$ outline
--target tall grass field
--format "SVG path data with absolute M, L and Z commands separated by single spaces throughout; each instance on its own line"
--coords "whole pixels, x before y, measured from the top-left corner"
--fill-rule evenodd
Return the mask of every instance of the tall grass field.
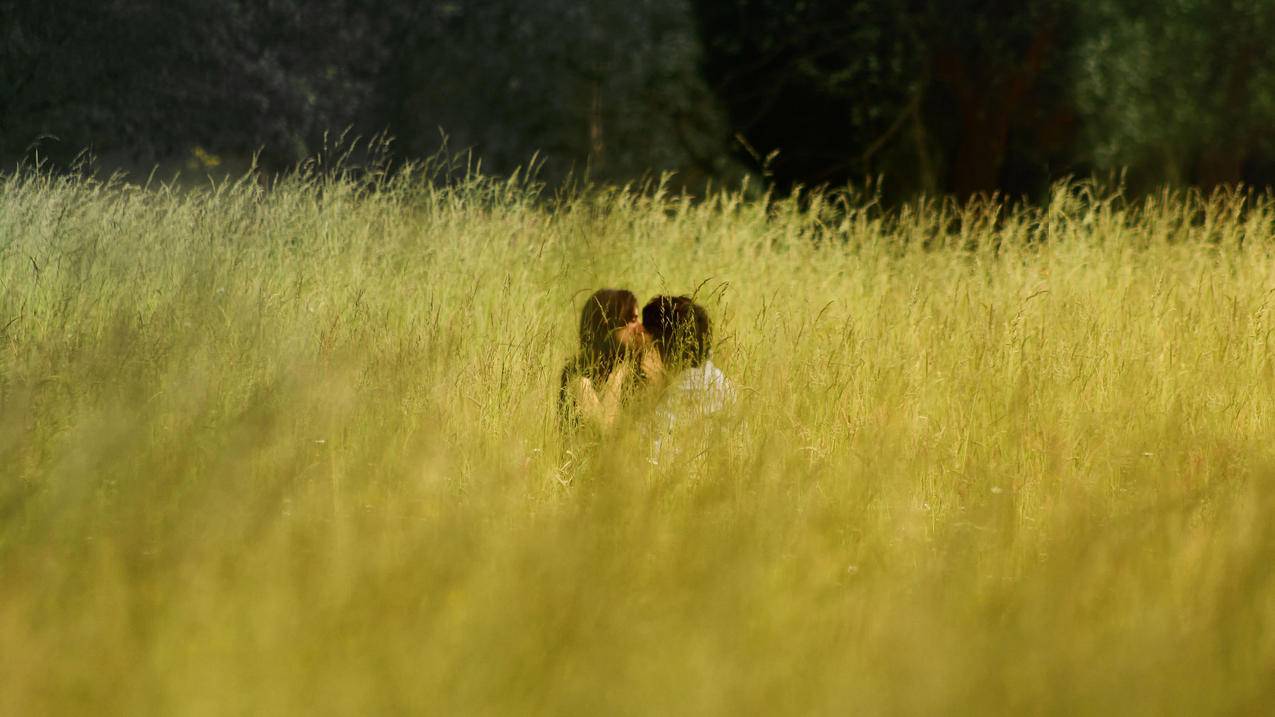
M 595 189 L 556 196 L 524 181 L 473 178 L 444 185 L 408 171 L 390 176 L 302 171 L 268 186 L 251 178 L 188 191 L 26 172 L 0 182 L 0 715 L 356 715 L 1263 714 L 1275 708 L 1275 200 L 1239 193 L 1170 193 L 1137 200 L 1072 183 L 1035 208 L 922 201 L 886 212 L 866 197 L 810 194 L 790 200 L 728 190 L 695 200 L 654 189 Z M 575 350 L 579 309 L 589 292 L 608 285 L 650 295 L 693 293 L 714 319 L 714 362 L 736 385 L 738 401 L 706 431 L 689 431 L 674 458 L 652 462 L 639 410 L 609 435 L 561 433 L 557 418 L 558 372 Z

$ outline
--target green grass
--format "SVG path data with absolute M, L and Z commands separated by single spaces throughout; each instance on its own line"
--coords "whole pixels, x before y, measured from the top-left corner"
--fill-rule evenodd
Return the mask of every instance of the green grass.
M 522 183 L 475 179 L 445 190 L 410 177 L 367 183 L 300 174 L 266 191 L 250 181 L 189 192 L 27 175 L 0 183 L 0 613 L 0 714 L 716 714 L 1261 713 L 1275 704 L 1275 319 L 1275 201 L 1181 194 L 1132 203 L 1071 185 L 1038 210 L 920 203 L 896 214 L 815 197 L 811 207 L 726 193 L 700 203 L 610 189 L 543 203 Z M 648 465 L 638 423 L 598 446 L 560 438 L 554 418 L 557 372 L 572 350 L 578 307 L 588 290 L 625 285 L 645 297 L 696 290 L 717 323 L 716 362 L 741 390 L 723 437 L 670 465 Z

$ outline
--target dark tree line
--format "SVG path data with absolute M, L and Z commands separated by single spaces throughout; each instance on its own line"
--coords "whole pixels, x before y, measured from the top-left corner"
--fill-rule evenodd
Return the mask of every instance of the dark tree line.
M 144 165 L 201 152 L 243 158 L 257 151 L 267 168 L 285 168 L 319 150 L 327 133 L 390 134 L 399 156 L 417 157 L 438 151 L 445 136 L 450 151 L 471 150 L 491 172 L 510 172 L 538 153 L 549 181 L 573 174 L 619 182 L 670 169 L 690 185 L 759 172 L 782 189 L 883 177 L 888 195 L 901 198 L 920 192 L 1038 194 L 1061 176 L 1126 171 L 1135 190 L 1169 183 L 1275 183 L 1275 0 L 577 0 L 449 0 L 0 0 L 0 157 L 7 167 L 37 151 L 55 165 L 68 163 L 84 149 Z

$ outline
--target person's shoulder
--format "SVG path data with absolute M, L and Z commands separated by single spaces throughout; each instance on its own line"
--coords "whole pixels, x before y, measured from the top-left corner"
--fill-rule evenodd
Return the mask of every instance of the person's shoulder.
M 688 371 L 682 376 L 681 388 L 683 394 L 692 399 L 698 404 L 701 410 L 707 413 L 715 413 L 732 405 L 735 399 L 735 389 L 733 383 L 710 360 Z
M 703 366 L 705 379 L 711 384 L 723 386 L 733 386 L 733 384 L 719 368 L 710 360 L 705 362 Z
M 737 393 L 735 385 L 721 370 L 714 367 L 714 383 L 715 389 L 722 400 L 725 407 L 731 405 L 736 401 Z

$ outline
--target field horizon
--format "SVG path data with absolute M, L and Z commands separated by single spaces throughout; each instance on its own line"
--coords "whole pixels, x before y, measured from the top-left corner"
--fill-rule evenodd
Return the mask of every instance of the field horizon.
M 1275 198 L 1238 191 L 1165 192 L 1136 201 L 1085 183 L 1059 184 L 1044 205 L 923 200 L 885 211 L 865 195 L 814 192 L 787 199 L 728 189 L 697 200 L 660 189 L 596 188 L 549 197 L 531 181 L 473 176 L 443 187 L 410 170 L 391 176 L 300 171 L 265 187 L 251 177 L 186 191 L 27 172 L 0 178 L 0 714 L 438 713 L 442 714 L 1261 713 L 1275 707 L 1275 439 L 1275 318 Z M 574 349 L 581 300 L 602 286 L 697 296 L 715 321 L 714 361 L 739 388 L 738 406 L 673 460 L 652 466 L 638 415 L 605 439 L 558 431 L 557 374 Z

